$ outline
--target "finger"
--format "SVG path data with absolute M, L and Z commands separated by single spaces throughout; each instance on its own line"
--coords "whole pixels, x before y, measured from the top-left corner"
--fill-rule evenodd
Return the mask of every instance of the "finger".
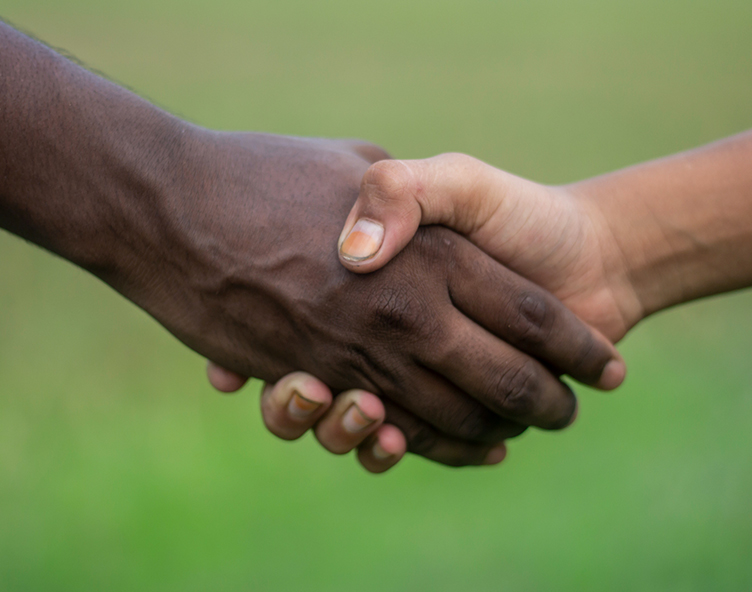
M 505 232 L 512 235 L 521 222 L 514 217 L 528 220 L 530 209 L 541 198 L 536 192 L 522 191 L 522 180 L 465 155 L 447 154 L 421 161 L 384 161 L 371 166 L 363 178 L 359 197 L 348 218 L 340 238 L 339 249 L 341 262 L 352 271 L 367 272 L 380 268 L 409 242 L 420 224 L 442 224 L 472 236 L 494 215 L 498 220 L 499 209 L 503 204 Z M 624 380 L 626 368 L 619 354 L 605 337 L 581 323 L 573 314 L 558 315 L 567 309 L 551 296 L 528 282 L 514 282 L 519 302 L 506 297 L 507 308 L 519 308 L 517 319 L 506 332 L 501 332 L 512 318 L 507 310 L 501 310 L 494 320 L 493 333 L 505 338 L 522 340 L 521 346 L 556 369 L 588 384 L 607 390 L 615 388 Z M 487 256 L 481 257 L 476 249 L 467 262 L 481 261 L 479 266 L 455 266 L 461 273 L 465 290 L 475 296 L 479 289 L 479 274 L 492 263 L 506 274 L 505 286 L 518 277 Z M 484 299 L 470 298 L 485 313 L 475 317 L 483 325 L 498 310 L 485 304 L 505 292 L 484 291 Z M 536 332 L 525 334 L 538 321 L 545 322 Z M 515 200 L 525 202 L 525 208 L 512 208 Z M 610 355 L 603 359 L 606 349 Z
M 287 440 L 297 439 L 313 426 L 324 414 L 331 404 L 332 396 L 330 389 L 315 377 L 303 372 L 295 372 L 284 377 L 274 385 L 266 385 L 262 393 L 261 402 L 262 418 L 269 431 L 281 438 Z
M 505 343 L 470 321 L 457 310 L 446 317 L 454 339 L 427 355 L 424 362 L 427 366 L 442 374 L 459 388 L 500 416 L 521 424 L 547 429 L 560 429 L 570 424 L 576 408 L 576 399 L 571 389 L 552 374 L 540 363 Z
M 407 450 L 407 442 L 401 431 L 395 425 L 385 424 L 378 428 L 376 432 L 369 437 L 358 447 L 358 460 L 365 469 L 373 473 L 381 473 L 393 468 L 403 457 Z
M 578 381 L 604 389 L 616 388 L 622 381 L 626 370 L 623 360 L 612 343 L 596 330 L 582 322 L 553 295 L 501 265 L 466 240 L 456 240 L 449 276 L 449 285 L 451 300 L 457 308 L 487 330 L 516 348 L 545 363 L 559 373 L 567 374 Z M 454 239 L 450 231 L 445 231 L 449 238 Z
M 335 454 L 344 454 L 355 448 L 371 434 L 377 430 L 384 420 L 385 412 L 382 402 L 377 396 L 362 390 L 349 390 L 337 396 L 332 406 L 316 425 L 314 431 L 316 437 L 323 447 Z
M 478 444 L 446 436 L 424 421 L 398 405 L 386 399 L 383 401 L 386 411 L 387 421 L 399 429 L 406 439 L 408 451 L 445 465 L 456 467 L 475 465 L 491 465 L 500 463 L 506 454 L 506 447 L 504 443 L 490 444 Z
M 340 260 L 345 267 L 358 273 L 368 273 L 382 267 L 407 245 L 420 225 L 443 224 L 462 234 L 469 234 L 484 224 L 495 211 L 499 198 L 500 180 L 513 177 L 478 160 L 462 154 L 444 154 L 429 159 L 408 161 L 400 160 L 379 161 L 372 165 L 364 175 L 359 196 L 346 221 L 339 243 Z
M 240 389 L 247 382 L 248 378 L 226 369 L 210 361 L 207 363 L 207 374 L 210 384 L 216 389 L 224 393 L 233 393 Z
M 427 368 L 418 368 L 399 377 L 400 390 L 398 394 L 385 390 L 385 396 L 399 402 L 402 408 L 421 418 L 446 436 L 461 440 L 493 445 L 520 434 L 525 430 L 525 426 L 505 418 L 489 408 L 475 397 L 463 391 L 442 375 Z

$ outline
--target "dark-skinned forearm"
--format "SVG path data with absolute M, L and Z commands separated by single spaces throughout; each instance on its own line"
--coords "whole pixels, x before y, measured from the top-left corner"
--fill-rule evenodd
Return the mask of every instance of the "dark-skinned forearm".
M 102 276 L 108 276 L 114 267 L 137 265 L 136 253 L 148 247 L 142 243 L 157 239 L 159 188 L 166 178 L 174 179 L 179 174 L 176 167 L 180 160 L 181 138 L 186 125 L 126 90 L 88 71 L 0 21 L 0 226 Z

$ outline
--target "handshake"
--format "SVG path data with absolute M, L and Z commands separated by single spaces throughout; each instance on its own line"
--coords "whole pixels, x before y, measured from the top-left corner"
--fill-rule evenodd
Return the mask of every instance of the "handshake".
M 237 391 L 251 375 L 267 382 L 261 405 L 267 428 L 284 439 L 295 439 L 312 428 L 323 447 L 337 454 L 357 448 L 359 461 L 373 473 L 389 469 L 408 451 L 451 466 L 494 464 L 504 459 L 506 441 L 530 427 L 562 429 L 576 418 L 577 402 L 563 375 L 603 390 L 615 389 L 624 380 L 625 366 L 613 344 L 645 316 L 679 303 L 752 285 L 752 133 L 748 132 L 707 147 L 566 186 L 547 186 L 527 181 L 464 155 L 448 154 L 417 161 L 390 160 L 384 151 L 370 143 L 210 131 L 187 123 L 83 69 L 4 24 L 0 25 L 0 226 L 89 270 L 154 317 L 181 341 L 210 360 L 209 381 L 221 391 Z
M 276 185 L 265 201 L 265 245 L 274 242 L 262 255 L 252 255 L 253 265 L 264 270 L 236 283 L 231 292 L 239 299 L 249 284 L 270 295 L 246 305 L 242 344 L 264 324 L 259 350 L 276 350 L 279 370 L 234 365 L 224 351 L 209 358 L 237 372 L 210 362 L 208 379 L 222 392 L 240 389 L 248 375 L 277 380 L 282 373 L 298 369 L 262 391 L 262 413 L 268 429 L 283 439 L 296 439 L 312 427 L 320 443 L 332 453 L 345 453 L 357 447 L 359 460 L 369 471 L 382 472 L 397 463 L 407 450 L 448 465 L 496 464 L 505 457 L 504 440 L 522 433 L 528 426 L 561 429 L 575 420 L 577 402 L 571 390 L 560 378 L 562 374 L 601 389 L 614 389 L 624 380 L 625 366 L 612 344 L 640 319 L 642 305 L 627 274 L 623 253 L 593 195 L 584 190 L 547 187 L 515 177 L 467 156 L 453 153 L 419 161 L 393 161 L 377 147 L 359 143 L 282 139 L 249 135 L 243 141 L 287 146 L 286 161 L 302 163 L 281 177 L 301 183 Z M 361 191 L 336 242 L 343 219 L 357 192 L 357 180 Z M 249 311 L 268 311 L 250 319 Z

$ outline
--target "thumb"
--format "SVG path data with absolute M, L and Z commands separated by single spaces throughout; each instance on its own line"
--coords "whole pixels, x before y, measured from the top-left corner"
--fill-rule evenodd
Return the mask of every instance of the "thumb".
M 398 160 L 387 160 L 376 162 L 365 173 L 358 198 L 347 219 L 338 244 L 340 260 L 345 267 L 357 273 L 368 273 L 383 267 L 407 245 L 421 225 L 442 224 L 462 234 L 470 234 L 482 226 L 495 211 L 494 200 L 489 199 L 492 184 L 497 195 L 499 191 L 499 171 L 477 159 L 461 154 L 444 154 L 429 159 L 408 161 Z

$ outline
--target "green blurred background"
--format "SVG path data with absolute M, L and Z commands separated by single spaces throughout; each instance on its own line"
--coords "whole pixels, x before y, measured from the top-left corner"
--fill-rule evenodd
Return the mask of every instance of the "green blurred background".
M 581 414 L 576 426 L 561 434 L 529 433 L 511 444 L 508 460 L 499 468 L 451 470 L 412 457 L 386 476 L 368 476 L 351 458 L 326 455 L 311 438 L 285 444 L 263 431 L 257 407 L 258 384 L 234 398 L 221 398 L 206 385 L 203 361 L 176 341 L 148 317 L 87 274 L 5 233 L 0 238 L 0 590 L 286 591 L 295 590 L 752 590 L 752 293 L 729 295 L 664 313 L 634 330 L 621 347 L 631 369 L 626 385 L 613 395 L 581 390 Z M 424 157 L 443 151 L 464 151 L 519 174 L 544 182 L 570 181 L 696 145 L 752 127 L 752 1 L 666 1 L 351 1 L 133 0 L 123 3 L 94 0 L 0 0 L 1 15 L 174 112 L 205 126 L 300 135 L 363 137 L 382 144 L 399 157 Z

